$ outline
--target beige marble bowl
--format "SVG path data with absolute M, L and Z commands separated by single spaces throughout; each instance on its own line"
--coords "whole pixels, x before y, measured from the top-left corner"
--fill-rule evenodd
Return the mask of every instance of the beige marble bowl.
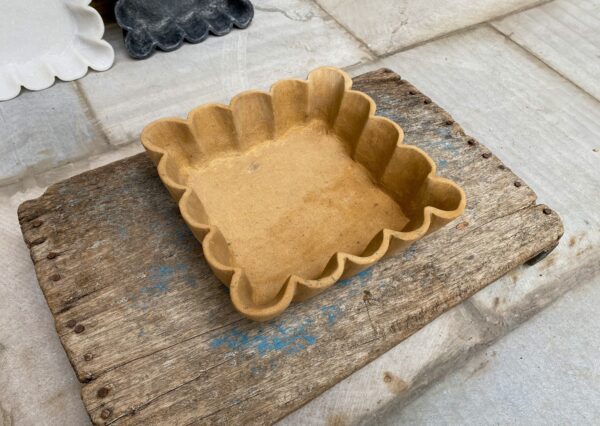
M 248 91 L 236 96 L 229 105 L 207 104 L 194 109 L 185 120 L 172 118 L 155 121 L 143 130 L 141 141 L 158 168 L 160 177 L 179 207 L 184 219 L 202 245 L 205 257 L 216 276 L 229 287 L 232 303 L 239 312 L 254 320 L 268 320 L 280 314 L 293 301 L 300 301 L 317 294 L 341 279 L 354 275 L 387 255 L 393 255 L 462 214 L 466 203 L 464 191 L 451 181 L 435 176 L 435 164 L 421 149 L 402 144 L 403 130 L 392 121 L 375 115 L 375 102 L 364 93 L 351 90 L 352 82 L 347 74 L 335 68 L 324 67 L 311 72 L 307 80 L 282 80 L 272 86 L 270 92 Z

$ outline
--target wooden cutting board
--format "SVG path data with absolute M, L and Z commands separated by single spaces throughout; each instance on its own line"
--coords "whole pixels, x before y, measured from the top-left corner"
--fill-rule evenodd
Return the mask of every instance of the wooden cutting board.
M 200 245 L 188 230 L 145 153 L 88 172 L 51 186 L 42 197 L 21 204 L 18 216 L 40 284 L 55 319 L 57 332 L 82 385 L 82 398 L 94 424 L 269 424 L 293 411 L 394 346 L 433 319 L 520 264 L 538 260 L 555 247 L 563 231 L 560 217 L 548 207 L 536 205 L 536 194 L 480 143 L 467 136 L 448 114 L 396 74 L 386 69 L 355 77 L 354 88 L 370 94 L 378 105 L 378 113 L 399 123 L 405 131 L 405 143 L 420 146 L 437 162 L 439 175 L 449 177 L 466 190 L 468 205 L 465 214 L 447 227 L 416 243 L 410 250 L 384 261 L 303 304 L 294 304 L 277 319 L 267 323 L 253 323 L 233 311 L 226 289 L 212 274 L 202 256 Z

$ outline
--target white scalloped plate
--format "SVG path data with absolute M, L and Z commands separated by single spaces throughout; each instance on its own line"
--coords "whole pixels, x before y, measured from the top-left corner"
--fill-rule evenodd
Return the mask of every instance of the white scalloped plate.
M 0 0 L 0 101 L 12 99 L 18 95 L 22 87 L 35 91 L 45 89 L 53 85 L 56 77 L 65 81 L 75 80 L 84 76 L 89 68 L 99 71 L 107 70 L 112 66 L 114 59 L 114 52 L 111 46 L 103 40 L 104 24 L 99 14 L 89 6 L 90 0 Z

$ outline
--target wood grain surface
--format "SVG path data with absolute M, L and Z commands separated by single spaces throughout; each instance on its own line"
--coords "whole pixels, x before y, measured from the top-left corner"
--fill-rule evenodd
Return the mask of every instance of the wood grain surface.
M 370 94 L 378 105 L 378 113 L 399 123 L 405 131 L 405 142 L 425 149 L 438 165 L 438 174 L 452 179 L 467 191 L 468 209 L 461 218 L 416 244 L 398 256 L 384 260 L 350 280 L 343 281 L 311 301 L 293 305 L 279 318 L 267 323 L 253 323 L 233 311 L 226 288 L 213 276 L 202 257 L 200 246 L 186 227 L 145 153 L 88 172 L 52 186 L 43 196 L 20 205 L 19 219 L 43 291 L 55 319 L 57 331 L 82 385 L 82 398 L 94 424 L 267 424 L 278 420 L 389 349 L 442 313 L 510 270 L 555 246 L 563 231 L 560 219 L 550 208 L 535 205 L 536 194 L 480 143 L 468 137 L 451 117 L 399 76 L 388 70 L 379 70 L 354 78 L 354 88 Z

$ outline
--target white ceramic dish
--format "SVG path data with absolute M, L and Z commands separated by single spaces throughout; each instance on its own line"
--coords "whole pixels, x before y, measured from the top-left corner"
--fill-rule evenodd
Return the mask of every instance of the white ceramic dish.
M 114 59 L 114 52 L 111 46 L 103 40 L 104 24 L 99 14 L 89 6 L 90 0 L 0 0 L 0 101 L 12 99 L 18 95 L 22 87 L 32 90 L 40 90 L 50 87 L 57 77 L 62 80 L 69 81 L 83 77 L 89 68 L 99 71 L 107 70 L 112 66 Z

